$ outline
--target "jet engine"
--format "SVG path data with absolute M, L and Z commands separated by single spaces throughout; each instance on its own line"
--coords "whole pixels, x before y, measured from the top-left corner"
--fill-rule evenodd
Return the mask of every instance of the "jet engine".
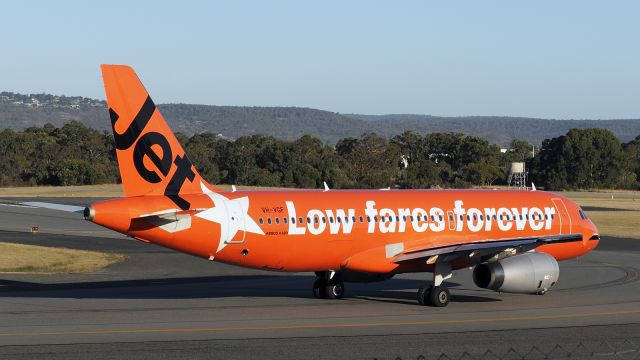
M 535 252 L 531 252 L 505 258 L 499 261 L 482 263 L 475 267 L 473 273 L 473 279 L 475 283 L 479 287 L 501 292 L 531 294 L 543 294 L 555 284 L 559 277 L 559 267 L 557 262 L 554 257 L 543 253 Z

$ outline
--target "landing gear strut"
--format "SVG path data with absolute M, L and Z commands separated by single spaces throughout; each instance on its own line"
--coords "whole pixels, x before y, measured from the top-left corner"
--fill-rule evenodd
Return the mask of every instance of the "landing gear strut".
M 435 264 L 433 285 L 425 285 L 419 288 L 417 295 L 417 299 L 420 305 L 428 305 L 436 307 L 442 307 L 447 306 L 450 300 L 450 293 L 446 286 L 442 285 L 445 280 L 452 277 L 452 271 L 451 264 L 447 262 L 439 262 Z
M 335 272 L 330 271 L 325 273 L 315 273 L 318 277 L 313 285 L 313 291 L 314 297 L 318 298 L 329 299 L 339 299 L 343 297 L 344 293 L 344 284 L 339 278 Z

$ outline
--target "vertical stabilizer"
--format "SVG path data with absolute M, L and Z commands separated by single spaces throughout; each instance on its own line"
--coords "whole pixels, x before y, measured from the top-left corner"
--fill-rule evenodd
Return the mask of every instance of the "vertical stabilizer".
M 115 141 L 117 158 L 125 196 L 164 195 L 170 198 L 180 209 L 189 209 L 189 204 L 179 195 L 184 194 L 201 193 L 200 182 L 206 183 L 198 173 L 160 113 L 132 68 L 124 65 L 101 65 L 109 111 Z

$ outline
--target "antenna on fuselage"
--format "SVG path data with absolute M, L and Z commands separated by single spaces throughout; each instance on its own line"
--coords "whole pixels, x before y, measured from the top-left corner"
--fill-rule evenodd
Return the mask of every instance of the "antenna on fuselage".
M 325 182 L 327 181 L 323 181 L 324 190 L 322 191 L 329 191 L 330 189 L 327 183 Z
M 531 191 L 536 191 L 536 187 L 534 183 L 532 181 L 531 185 L 532 183 L 532 187 Z
M 235 185 L 231 185 L 232 191 L 232 192 L 236 192 L 237 190 Z

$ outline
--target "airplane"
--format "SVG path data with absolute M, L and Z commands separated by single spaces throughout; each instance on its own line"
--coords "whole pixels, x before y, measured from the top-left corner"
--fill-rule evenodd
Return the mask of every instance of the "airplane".
M 159 245 L 209 260 L 251 268 L 285 272 L 313 272 L 317 276 L 312 288 L 315 298 L 340 299 L 345 295 L 345 282 L 368 282 L 385 280 L 402 273 L 432 273 L 432 279 L 416 291 L 418 304 L 440 307 L 448 306 L 450 293 L 445 284 L 455 270 L 473 267 L 473 282 L 481 288 L 502 292 L 543 295 L 557 283 L 559 276 L 558 261 L 577 257 L 594 249 L 600 241 L 598 230 L 579 206 L 564 196 L 544 191 L 512 190 L 334 190 L 325 185 L 324 189 L 275 191 L 222 191 L 202 178 L 175 137 L 133 69 L 124 65 L 101 65 L 124 197 L 94 203 L 84 209 L 84 219 L 142 241 Z

